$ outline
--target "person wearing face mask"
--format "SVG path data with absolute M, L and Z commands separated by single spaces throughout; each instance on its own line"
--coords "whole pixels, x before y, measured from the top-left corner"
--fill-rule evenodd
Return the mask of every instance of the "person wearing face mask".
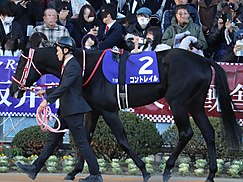
M 74 25 L 74 29 L 72 33 L 70 34 L 74 39 L 78 48 L 81 48 L 81 41 L 86 34 L 91 34 L 97 37 L 99 28 L 100 26 L 101 28 L 102 22 L 97 18 L 95 10 L 92 6 L 87 4 L 88 5 L 85 5 L 81 8 L 77 19 L 72 19 L 71 21 Z
M 139 39 L 139 41 L 138 48 L 140 48 L 143 44 L 144 46 L 144 41 L 146 30 L 150 27 L 150 23 L 152 12 L 149 8 L 143 7 L 136 11 L 136 20 L 134 24 L 133 25 L 129 25 L 130 28 L 126 30 L 125 38 L 127 50 L 130 51 L 134 49 L 135 47 L 134 42 L 134 38 L 136 35 Z
M 1 48 L 3 51 L 4 52 L 6 46 L 2 45 L 4 43 L 2 42 L 7 42 L 6 38 L 7 36 L 14 40 L 17 40 L 18 44 L 12 49 L 22 49 L 25 47 L 24 42 L 24 37 L 21 28 L 20 24 L 16 21 L 14 19 L 16 15 L 17 11 L 17 5 L 13 2 L 9 0 L 7 0 L 1 5 L 0 10 L 1 8 L 0 21 L 0 38 Z
M 172 18 L 171 23 L 171 25 L 167 28 L 162 37 L 162 43 L 164 43 L 174 48 L 177 44 L 177 41 L 181 41 L 184 37 L 186 35 L 195 36 L 193 37 L 197 38 L 198 44 L 204 51 L 207 47 L 207 43 L 204 35 L 202 29 L 202 27 L 193 22 L 193 21 L 190 17 L 190 15 L 186 5 L 178 5 L 176 8 L 176 16 Z

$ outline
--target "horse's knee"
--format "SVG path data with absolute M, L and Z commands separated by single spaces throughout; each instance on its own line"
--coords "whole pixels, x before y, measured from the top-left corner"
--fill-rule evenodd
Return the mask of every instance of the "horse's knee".
M 185 142 L 191 141 L 189 140 L 193 137 L 194 133 L 192 130 L 193 129 L 188 129 L 187 131 L 183 131 L 179 132 L 179 140 Z

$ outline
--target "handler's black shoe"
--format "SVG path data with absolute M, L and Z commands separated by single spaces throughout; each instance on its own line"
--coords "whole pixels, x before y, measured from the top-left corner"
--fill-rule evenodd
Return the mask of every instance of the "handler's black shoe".
M 77 182 L 103 182 L 103 180 L 100 174 L 98 175 L 89 175 L 87 178 L 83 179 L 79 179 L 79 181 Z
M 33 180 L 35 179 L 37 175 L 36 168 L 34 165 L 24 165 L 19 162 L 15 163 L 15 165 L 25 173 L 27 173 L 28 177 L 32 179 Z

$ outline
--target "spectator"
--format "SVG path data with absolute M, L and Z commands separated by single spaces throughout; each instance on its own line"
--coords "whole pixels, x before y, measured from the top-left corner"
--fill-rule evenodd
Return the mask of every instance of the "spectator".
M 155 14 L 160 8 L 163 0 L 142 0 L 144 1 L 143 6 L 149 8 L 152 12 L 152 14 Z
M 239 1 L 240 0 L 228 0 L 227 2 L 225 1 L 220 2 L 218 6 L 218 10 L 216 16 L 215 16 L 213 25 L 207 39 L 209 45 L 209 49 L 214 52 L 213 53 L 212 57 L 215 61 L 220 62 L 225 55 L 232 53 L 233 48 L 234 46 L 234 42 L 233 42 L 235 34 L 238 28 L 238 25 L 243 22 L 243 15 L 242 6 Z
M 156 26 L 152 26 L 147 29 L 147 30 L 145 42 L 146 42 L 145 45 L 141 46 L 140 49 L 136 49 L 138 48 L 138 38 L 136 37 L 134 38 L 135 48 L 132 52 L 136 52 L 149 51 L 160 51 L 164 50 L 171 49 L 171 47 L 165 44 L 160 44 L 162 36 L 161 28 Z
M 142 7 L 142 3 L 141 0 L 123 0 L 122 2 L 122 0 L 118 2 L 118 12 L 124 15 L 125 17 L 130 14 L 134 14 L 136 11 Z
M 46 35 L 40 32 L 36 32 L 32 34 L 29 39 L 28 43 L 26 47 L 29 48 L 47 47 L 49 47 L 49 45 L 45 45 L 48 43 L 48 39 L 47 39 Z
M 193 0 L 192 3 L 193 4 L 197 7 L 198 7 L 199 14 L 200 20 L 202 27 L 204 35 L 207 36 L 212 27 L 214 18 L 217 12 L 217 7 L 218 3 L 222 0 Z
M 65 10 L 69 10 L 68 13 L 67 19 L 70 19 L 72 16 L 72 12 L 71 1 L 69 0 L 51 0 L 48 4 L 48 8 L 52 8 L 54 9 L 58 12 L 59 12 L 63 9 Z
M 33 30 L 33 28 L 41 22 L 43 22 L 43 18 L 44 8 L 40 2 L 39 0 L 25 0 L 21 1 L 17 0 L 11 0 L 16 3 L 18 8 L 18 14 L 15 18 L 15 20 L 19 22 L 21 26 L 22 31 L 24 36 L 24 40 L 25 44 L 27 43 L 30 36 Z
M 70 35 L 71 33 L 72 35 L 72 33 L 74 30 L 74 26 L 72 22 L 71 22 L 69 17 L 68 16 L 70 11 L 69 7 L 65 6 L 64 7 L 60 7 L 60 9 L 57 9 L 58 17 L 57 24 L 66 27 Z
M 129 24 L 125 36 L 126 45 L 129 52 L 135 48 L 134 43 L 134 36 L 140 37 L 139 38 L 139 49 L 144 43 L 145 33 L 148 28 L 149 26 L 150 28 L 150 23 L 152 13 L 151 10 L 145 7 L 143 7 L 138 10 L 137 9 L 135 22 L 132 22 L 132 24 Z
M 73 14 L 72 18 L 74 19 L 78 18 L 79 13 L 81 9 L 84 5 L 89 4 L 88 1 L 84 0 L 71 0 L 71 5 Z
M 188 0 L 173 0 L 175 1 L 175 5 L 174 5 L 169 9 L 164 12 L 163 17 L 161 23 L 162 32 L 165 32 L 167 28 L 171 25 L 172 18 L 175 17 L 176 11 L 175 13 L 176 6 L 181 5 L 186 5 L 191 18 L 192 18 L 193 22 L 201 26 L 199 16 L 197 9 L 193 6 L 194 5 L 188 4 Z
M 2 42 L 1 41 L 1 46 L 2 48 L 0 50 L 0 56 L 20 56 L 22 52 L 23 51 L 19 49 L 18 44 L 18 39 L 11 37 L 10 33 L 9 35 L 8 33 L 4 38 Z
M 99 44 L 98 38 L 95 36 L 91 34 L 88 34 L 84 36 L 81 42 L 81 46 L 83 50 L 98 50 L 99 48 L 98 44 Z
M 240 63 L 243 63 L 243 29 L 240 29 L 236 32 L 235 37 L 235 41 L 236 43 L 234 44 L 233 51 L 229 54 L 225 55 L 222 59 L 222 62 Z
M 69 32 L 68 31 L 64 26 L 60 25 L 57 24 L 57 13 L 55 9 L 49 8 L 44 11 L 44 15 L 43 20 L 44 18 L 44 24 L 42 25 L 36 26 L 33 30 L 32 34 L 36 32 L 40 32 L 44 33 L 47 37 L 49 42 L 50 42 L 50 45 L 52 45 L 57 41 L 59 37 L 65 36 L 69 36 Z
M 198 25 L 194 23 L 190 17 L 190 15 L 186 5 L 180 5 L 176 7 L 176 17 L 173 17 L 171 23 L 171 25 L 167 28 L 162 37 L 162 43 L 164 43 L 175 48 L 175 44 L 176 46 L 179 41 L 179 45 L 184 36 L 190 35 L 196 37 L 198 40 L 198 44 L 204 49 L 208 48 L 207 47 L 207 43 L 204 34 L 203 34 L 201 26 Z
M 17 6 L 14 2 L 7 0 L 5 2 L 1 4 L 0 11 L 0 40 L 1 48 L 3 51 L 4 52 L 6 48 L 5 43 L 8 42 L 8 39 L 11 38 L 10 44 L 8 44 L 7 49 L 12 48 L 11 51 L 16 51 L 14 50 L 20 49 L 20 50 L 24 48 L 24 37 L 21 28 L 20 24 L 16 21 L 14 20 L 17 12 L 18 10 Z M 13 46 L 8 46 L 11 44 Z
M 99 45 L 99 49 L 102 50 L 109 48 L 111 48 L 115 46 L 120 47 L 123 39 L 122 34 L 122 25 L 120 24 L 116 21 L 117 11 L 115 7 L 111 4 L 104 4 L 101 9 L 101 15 L 103 23 L 107 26 L 100 27 L 98 34 L 98 38 L 100 42 Z
M 87 34 L 91 34 L 97 36 L 98 34 L 99 27 L 103 26 L 102 25 L 102 22 L 97 18 L 96 13 L 94 9 L 91 5 L 84 5 L 81 9 L 79 13 L 78 18 L 73 20 L 74 28 L 73 33 L 72 31 L 71 35 L 74 39 L 78 48 L 81 48 L 81 41 L 83 37 Z

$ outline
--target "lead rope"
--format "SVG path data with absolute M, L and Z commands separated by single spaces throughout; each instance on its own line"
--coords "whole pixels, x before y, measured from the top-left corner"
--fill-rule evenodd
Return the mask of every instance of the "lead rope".
M 43 110 L 40 109 L 40 105 L 37 109 L 36 114 L 36 120 L 42 131 L 47 131 L 47 130 L 54 133 L 58 133 L 67 132 L 68 130 L 69 129 L 59 130 L 61 126 L 61 122 L 60 121 L 52 112 L 50 107 L 48 106 Z M 56 118 L 57 126 L 59 127 L 55 128 L 52 128 L 52 127 L 48 125 L 48 121 L 52 122 L 54 118 L 55 120 Z M 44 98 L 42 95 L 42 100 L 44 100 Z

